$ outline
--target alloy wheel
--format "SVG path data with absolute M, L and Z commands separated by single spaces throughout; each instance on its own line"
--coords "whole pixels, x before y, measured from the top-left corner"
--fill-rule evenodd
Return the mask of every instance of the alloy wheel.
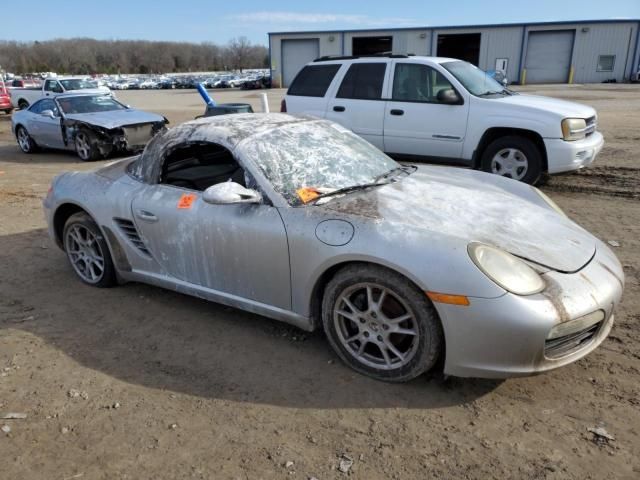
M 526 156 L 521 150 L 514 148 L 505 148 L 498 151 L 494 156 L 491 162 L 491 169 L 492 173 L 511 178 L 515 180 L 522 180 L 528 172 L 528 160 Z
M 76 150 L 78 154 L 82 160 L 86 160 L 90 158 L 91 148 L 89 141 L 85 133 L 78 133 L 75 140 Z
M 105 265 L 103 252 L 101 250 L 96 234 L 86 227 L 80 224 L 74 224 L 67 232 L 65 240 L 65 248 L 72 266 L 78 275 L 84 280 L 89 283 L 98 283 L 104 274 Z
M 333 321 L 340 342 L 350 355 L 359 362 L 373 368 L 385 370 L 397 369 L 409 363 L 414 356 L 418 347 L 419 333 L 415 315 L 406 302 L 389 288 L 373 283 L 358 283 L 344 290 L 337 300 L 333 312 Z
M 17 136 L 19 145 L 22 150 L 27 153 L 30 151 L 31 147 L 30 138 L 28 133 L 27 132 L 24 128 L 19 128 Z

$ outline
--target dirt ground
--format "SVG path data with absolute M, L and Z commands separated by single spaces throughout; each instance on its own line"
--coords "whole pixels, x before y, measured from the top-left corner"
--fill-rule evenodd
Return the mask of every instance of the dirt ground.
M 589 87 L 549 87 L 527 90 L 591 104 L 597 108 L 607 144 L 593 167 L 578 173 L 554 177 L 543 188 L 573 219 L 605 241 L 618 241 L 617 253 L 624 266 L 628 284 L 610 337 L 591 356 L 563 369 L 531 378 L 491 381 L 424 376 L 404 386 L 379 383 L 352 372 L 335 358 L 321 333 L 309 334 L 264 318 L 148 286 L 133 284 L 105 290 L 84 286 L 74 276 L 63 253 L 48 241 L 40 203 L 53 176 L 65 170 L 93 168 L 105 162 L 85 164 L 69 153 L 21 154 L 10 132 L 10 117 L 0 114 L 0 416 L 22 412 L 27 418 L 0 420 L 0 479 L 304 479 L 546 478 L 551 479 L 640 478 L 640 165 L 640 87 L 624 85 L 600 85 Z M 174 125 L 200 114 L 204 106 L 194 90 L 118 92 L 124 103 L 165 114 Z M 256 92 L 225 92 L 214 95 L 220 101 L 247 100 L 260 107 Z M 587 429 L 603 426 L 616 440 L 599 440 Z M 271 108 L 278 109 L 283 90 L 269 91 Z

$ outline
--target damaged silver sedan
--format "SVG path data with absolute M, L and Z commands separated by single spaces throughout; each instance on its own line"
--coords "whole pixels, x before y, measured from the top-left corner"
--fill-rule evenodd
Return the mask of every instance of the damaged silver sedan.
M 608 336 L 623 289 L 624 277 L 621 264 L 607 246 L 572 221 L 539 189 L 508 179 L 476 171 L 434 166 L 402 166 L 353 133 L 332 122 L 283 114 L 241 114 L 206 118 L 183 124 L 155 137 L 141 155 L 89 172 L 64 174 L 56 178 L 44 203 L 51 238 L 64 250 L 75 273 L 85 283 L 102 288 L 129 281 L 145 282 L 287 322 L 308 331 L 323 328 L 332 347 L 344 362 L 358 372 L 386 381 L 406 381 L 436 367 L 451 375 L 498 378 L 539 373 L 574 362 L 596 348 Z
M 66 94 L 50 98 L 44 98 L 36 102 L 28 108 L 16 112 L 12 117 L 12 130 L 22 151 L 26 153 L 35 153 L 40 147 L 75 151 L 84 162 L 105 158 L 114 153 L 141 151 L 153 136 L 164 130 L 168 120 L 160 115 L 133 109 L 117 101 L 109 94 Z

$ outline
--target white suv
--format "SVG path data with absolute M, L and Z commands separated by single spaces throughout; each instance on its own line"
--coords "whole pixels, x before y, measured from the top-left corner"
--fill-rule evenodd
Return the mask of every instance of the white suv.
M 579 169 L 591 163 L 604 145 L 603 137 L 597 130 L 597 112 L 589 106 L 545 97 L 519 94 L 507 89 L 473 65 L 456 59 L 418 56 L 388 55 L 369 57 L 322 57 L 306 65 L 298 74 L 291 85 L 282 104 L 282 111 L 315 115 L 341 123 L 395 158 L 409 160 L 427 160 L 464 165 L 534 184 L 544 172 L 551 174 Z

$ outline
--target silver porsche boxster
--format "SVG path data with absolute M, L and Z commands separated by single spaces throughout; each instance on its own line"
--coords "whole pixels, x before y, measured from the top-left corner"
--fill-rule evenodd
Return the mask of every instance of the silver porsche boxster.
M 587 355 L 607 337 L 625 284 L 621 265 L 607 246 L 565 216 L 549 198 L 532 186 L 481 172 L 444 167 L 400 165 L 343 127 L 324 120 L 280 114 L 241 114 L 205 118 L 180 125 L 154 137 L 141 154 L 87 173 L 66 173 L 55 178 L 44 204 L 51 238 L 64 250 L 75 273 L 83 282 L 102 288 L 129 281 L 144 282 L 284 321 L 309 331 L 321 326 L 339 357 L 358 372 L 387 381 L 407 381 L 438 365 L 451 375 L 495 378 L 533 374 L 565 365 Z

